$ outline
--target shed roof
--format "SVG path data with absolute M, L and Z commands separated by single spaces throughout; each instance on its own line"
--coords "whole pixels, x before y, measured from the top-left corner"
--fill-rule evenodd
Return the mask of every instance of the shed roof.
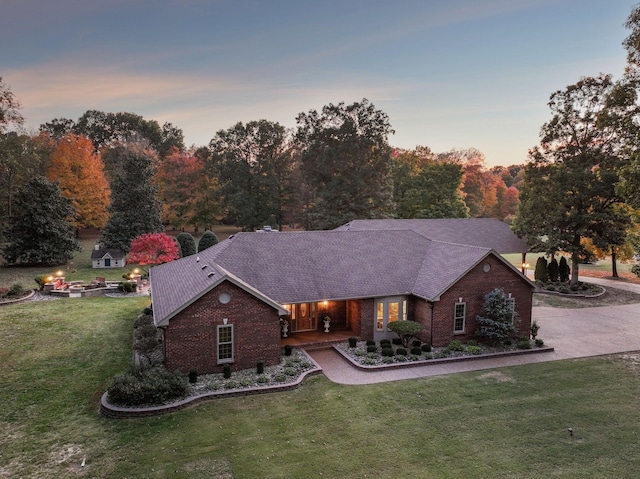
M 101 259 L 107 256 L 107 254 L 110 258 L 117 259 L 123 259 L 125 256 L 125 252 L 119 249 L 105 248 L 101 248 L 97 249 L 93 248 L 91 255 L 91 259 Z

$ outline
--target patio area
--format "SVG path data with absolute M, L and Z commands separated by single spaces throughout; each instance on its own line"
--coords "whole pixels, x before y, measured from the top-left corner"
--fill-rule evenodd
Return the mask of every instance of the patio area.
M 347 342 L 349 337 L 355 336 L 352 330 L 339 330 L 326 333 L 322 330 L 315 331 L 309 331 L 292 333 L 286 338 L 281 338 L 281 346 L 290 345 L 293 347 L 303 347 L 306 349 L 317 349 L 329 347 L 334 343 Z

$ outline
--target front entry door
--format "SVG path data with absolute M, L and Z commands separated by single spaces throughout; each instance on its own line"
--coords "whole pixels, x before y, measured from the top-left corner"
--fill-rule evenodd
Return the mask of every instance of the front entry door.
M 302 303 L 298 304 L 292 305 L 293 310 L 292 311 L 292 332 L 312 331 L 317 329 L 317 307 L 316 303 Z
M 388 298 L 377 299 L 376 304 L 374 330 L 374 340 L 378 341 L 382 339 L 391 339 L 398 336 L 388 329 L 388 325 L 396 321 L 407 319 L 407 300 L 403 297 L 392 297 Z

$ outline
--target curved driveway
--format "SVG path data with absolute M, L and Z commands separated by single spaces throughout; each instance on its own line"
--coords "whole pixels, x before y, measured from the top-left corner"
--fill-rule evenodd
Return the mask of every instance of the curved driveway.
M 593 356 L 640 350 L 640 304 L 575 309 L 540 307 L 533 307 L 533 318 L 540 326 L 539 337 L 543 339 L 546 345 L 553 347 L 556 351 L 537 354 L 481 359 L 456 363 L 436 364 L 379 371 L 363 371 L 352 366 L 332 349 L 315 350 L 308 352 L 322 368 L 325 375 L 333 382 L 344 384 L 365 384 L 440 375 L 475 370 L 489 369 L 538 362 Z M 640 293 L 640 285 L 588 277 L 589 282 Z

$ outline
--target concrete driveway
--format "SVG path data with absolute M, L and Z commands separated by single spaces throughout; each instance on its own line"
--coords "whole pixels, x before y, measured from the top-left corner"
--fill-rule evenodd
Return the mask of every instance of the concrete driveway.
M 532 363 L 617 353 L 640 350 L 640 304 L 573 309 L 542 307 L 533 307 L 533 318 L 540 326 L 538 337 L 544 340 L 546 346 L 552 346 L 556 351 L 537 354 L 484 359 L 444 364 L 434 364 L 390 370 L 364 371 L 353 367 L 332 349 L 309 351 L 309 353 L 322 368 L 325 375 L 333 382 L 344 384 L 366 384 L 479 370 Z M 587 281 L 640 293 L 640 285 L 592 278 Z

